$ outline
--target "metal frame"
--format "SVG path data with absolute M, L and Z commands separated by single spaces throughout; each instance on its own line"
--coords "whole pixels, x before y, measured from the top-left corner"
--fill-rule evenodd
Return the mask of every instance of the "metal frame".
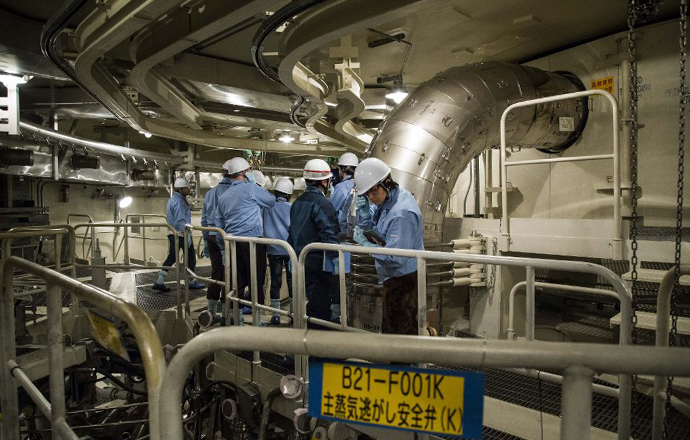
M 147 239 L 146 235 L 145 218 L 158 218 L 163 219 L 163 221 L 167 223 L 167 219 L 166 215 L 158 214 L 137 214 L 135 213 L 126 215 L 125 219 L 125 223 L 131 223 L 130 219 L 133 217 L 137 217 L 140 218 L 141 231 L 141 237 L 136 238 L 141 238 L 142 242 L 142 261 L 146 262 L 147 255 L 146 248 L 146 243 Z M 125 232 L 123 240 L 126 240 L 124 254 L 125 263 L 128 264 L 130 263 L 129 251 L 128 243 L 129 235 L 129 229 L 125 229 Z M 160 240 L 153 238 L 149 238 L 149 240 Z
M 127 322 L 138 342 L 147 381 L 150 417 L 152 421 L 158 421 L 159 397 L 165 365 L 161 343 L 155 328 L 146 314 L 139 308 L 95 287 L 87 285 L 59 272 L 41 266 L 18 257 L 11 256 L 10 249 L 12 241 L 17 238 L 51 235 L 55 236 L 56 250 L 60 248 L 63 234 L 74 238 L 73 232 L 66 228 L 56 228 L 49 230 L 33 230 L 0 234 L 2 244 L 0 308 L 2 334 L 0 356 L 0 372 L 2 380 L 2 391 L 0 395 L 3 410 L 2 439 L 7 440 L 18 440 L 18 425 L 9 421 L 18 420 L 17 388 L 11 377 L 15 377 L 24 386 L 61 437 L 73 439 L 78 438 L 65 422 L 65 408 L 63 370 L 63 357 L 64 343 L 62 323 L 62 289 L 67 290 L 72 294 Z M 31 382 L 27 380 L 16 363 L 15 324 L 13 303 L 16 296 L 13 290 L 14 282 L 13 278 L 15 267 L 44 279 L 47 286 L 48 341 L 50 375 L 50 404 L 38 397 L 40 393 Z M 150 428 L 152 438 L 158 439 L 158 425 L 152 422 Z
M 91 253 L 94 243 L 91 241 L 88 248 L 84 247 L 87 239 L 92 240 L 90 235 L 88 229 L 83 236 L 74 237 L 82 239 L 82 257 L 87 260 L 87 254 Z M 87 218 L 89 223 L 94 223 L 93 219 L 90 215 L 86 214 L 71 213 L 67 215 L 66 223 L 71 226 L 70 220 L 73 218 Z M 76 254 L 76 248 L 75 251 Z
M 172 226 L 167 223 L 152 223 L 148 224 L 136 223 L 124 223 L 102 222 L 79 224 L 74 226 L 75 231 L 81 228 L 90 228 L 91 232 L 91 240 L 95 243 L 96 228 L 125 228 L 125 230 L 132 227 L 163 227 L 169 229 L 169 235 L 179 236 L 177 232 Z M 177 314 L 177 318 L 183 318 L 182 307 L 181 276 L 184 271 L 180 269 L 180 263 L 179 250 L 175 253 L 176 261 L 175 265 L 176 277 L 176 296 L 177 304 L 176 308 Z M 147 266 L 127 264 L 122 265 L 116 264 L 94 265 L 77 263 L 77 265 L 94 268 L 106 267 L 106 269 L 111 268 L 116 268 L 131 269 L 135 268 L 148 269 L 160 269 L 165 266 Z M 95 245 L 93 249 L 95 252 Z M 92 251 L 92 257 L 94 256 Z
M 600 276 L 612 285 L 620 298 L 630 298 L 630 294 L 620 278 L 615 273 L 604 267 L 592 263 L 572 261 L 486 255 L 413 250 L 376 247 L 372 248 L 366 248 L 359 246 L 339 245 L 320 243 L 313 243 L 308 245 L 302 250 L 299 260 L 299 267 L 300 285 L 304 287 L 306 255 L 311 251 L 325 250 L 373 255 L 377 254 L 418 258 L 418 323 L 420 335 L 425 331 L 426 309 L 426 260 L 458 261 L 477 264 L 488 264 L 524 267 L 526 272 L 526 285 L 533 298 L 534 294 L 535 274 L 534 269 L 552 269 L 573 272 L 590 273 Z M 631 378 L 627 375 L 621 375 L 620 382 L 618 425 L 619 429 L 618 434 L 619 439 L 624 440 L 630 437 Z M 310 319 L 314 322 L 322 322 L 306 316 L 306 300 L 300 300 L 301 306 L 300 313 L 305 322 Z M 345 276 L 341 271 L 339 277 Z M 308 384 L 308 376 L 304 381 Z M 621 338 L 627 337 L 621 334 Z
M 607 344 L 584 344 L 487 340 L 478 341 L 462 339 L 370 334 L 362 335 L 338 332 L 301 329 L 243 328 L 235 327 L 215 329 L 195 337 L 178 352 L 166 370 L 160 400 L 160 435 L 167 440 L 183 440 L 180 401 L 184 384 L 191 369 L 200 359 L 219 350 L 239 351 L 254 350 L 288 352 L 310 356 L 341 359 L 356 358 L 373 362 L 428 363 L 464 366 L 495 367 L 517 367 L 565 370 L 562 403 L 563 416 L 561 427 L 562 439 L 588 439 L 590 431 L 591 395 L 591 371 L 624 374 L 665 374 L 690 377 L 690 365 L 686 362 L 689 350 L 685 348 L 614 346 Z
M 501 204 L 502 204 L 501 233 L 502 241 L 501 246 L 504 251 L 510 250 L 510 231 L 507 196 L 507 167 L 512 166 L 563 162 L 613 159 L 613 255 L 622 255 L 621 214 L 621 192 L 619 130 L 618 111 L 618 105 L 616 100 L 610 93 L 603 90 L 588 90 L 579 92 L 558 95 L 515 103 L 508 106 L 502 114 L 500 121 Z M 508 113 L 515 109 L 544 103 L 595 95 L 604 96 L 611 105 L 612 121 L 612 150 L 611 154 L 529 160 L 506 162 L 506 121 Z

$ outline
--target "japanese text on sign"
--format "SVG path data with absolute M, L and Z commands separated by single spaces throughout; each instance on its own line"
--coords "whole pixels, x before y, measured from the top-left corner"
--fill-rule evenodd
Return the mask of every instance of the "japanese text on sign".
M 610 93 L 614 92 L 614 77 L 608 77 L 592 80 L 591 79 L 590 85 L 590 89 L 595 89 L 604 90 Z
M 404 367 L 376 366 L 335 362 L 318 363 L 318 373 L 311 372 L 310 395 L 310 410 L 321 411 L 316 416 L 416 431 L 422 431 L 477 438 L 481 437 L 482 417 L 483 376 L 476 373 L 462 373 Z M 475 393 L 467 400 L 468 388 Z

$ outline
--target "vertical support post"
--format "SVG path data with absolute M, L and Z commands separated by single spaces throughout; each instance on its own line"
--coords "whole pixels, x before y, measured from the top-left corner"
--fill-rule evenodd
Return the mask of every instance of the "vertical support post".
M 526 312 L 525 329 L 526 341 L 533 341 L 535 336 L 535 273 L 534 268 L 530 266 L 526 266 Z
M 46 293 L 47 305 L 48 339 L 50 382 L 51 418 L 51 423 L 54 427 L 65 420 L 65 394 L 63 353 L 64 349 L 64 342 L 62 326 L 62 289 L 54 285 L 48 285 Z M 53 435 L 55 438 L 58 431 L 54 429 Z
M 261 310 L 257 307 L 258 303 L 258 298 L 259 288 L 263 288 L 263 286 L 258 286 L 257 275 L 256 247 L 256 243 L 250 240 L 249 245 L 250 271 L 250 285 L 251 291 L 252 313 L 252 325 L 255 327 L 259 327 L 261 323 Z M 260 355 L 259 351 L 253 351 L 253 365 L 261 365 Z
M 562 403 L 561 440 L 589 440 L 591 433 L 592 380 L 594 372 L 588 368 L 580 366 L 571 366 L 564 371 L 562 389 Z
M 124 231 L 124 238 L 123 236 L 124 244 L 124 264 L 128 265 L 130 264 L 129 247 L 129 229 L 128 225 L 123 227 Z
M 95 226 L 91 226 L 89 227 L 91 238 L 91 258 L 95 258 L 96 256 L 96 245 L 95 230 Z
M 231 264 L 233 265 L 232 270 L 232 288 L 235 295 L 239 298 L 238 284 L 237 269 L 237 252 L 236 243 L 233 239 L 233 241 L 225 242 L 230 244 Z M 233 314 L 236 325 L 243 325 L 243 317 L 240 312 L 240 306 L 238 302 L 233 302 L 234 304 Z M 227 250 L 226 253 L 227 256 Z
M 145 220 L 146 216 L 140 216 L 141 231 L 142 241 L 142 260 L 146 264 L 147 259 L 146 238 L 146 231 Z
M 485 161 L 484 165 L 485 171 L 485 209 L 486 213 L 485 218 L 495 218 L 492 210 L 493 204 L 493 192 L 488 191 L 488 187 L 493 187 L 493 167 L 492 150 L 490 149 L 486 149 L 484 155 Z
M 184 263 L 184 260 L 181 261 L 179 255 L 179 236 L 176 230 L 174 228 L 169 230 L 173 233 L 174 246 L 175 252 L 176 276 L 177 280 L 176 287 L 176 299 L 177 305 L 176 310 L 178 319 L 183 319 L 182 306 L 182 298 L 181 285 L 182 275 L 186 270 L 186 266 L 182 267 Z
M 55 270 L 60 273 L 61 267 L 61 259 L 62 239 L 62 235 L 55 235 L 54 238 L 54 252 L 55 266 Z
M 2 243 L 2 258 L 0 262 L 2 269 L 2 286 L 0 309 L 0 326 L 2 337 L 0 337 L 0 391 L 0 403 L 2 407 L 3 419 L 1 435 L 2 440 L 19 440 L 19 426 L 15 423 L 18 419 L 18 394 L 16 384 L 12 381 L 12 376 L 7 366 L 7 362 L 15 357 L 16 353 L 13 287 L 13 269 L 7 262 L 11 255 L 11 238 L 7 238 Z
M 341 326 L 344 330 L 347 326 L 347 322 L 348 318 L 347 311 L 347 296 L 345 277 L 345 270 L 344 251 L 340 250 L 338 252 L 338 270 L 339 284 L 340 318 Z
M 188 236 L 191 232 L 187 226 L 185 225 L 183 232 L 182 239 L 183 242 L 181 246 L 183 250 L 184 272 L 183 271 L 185 281 L 184 294 L 184 305 L 185 317 L 188 317 L 190 314 L 189 297 L 189 285 L 190 275 L 188 272 L 189 257 L 188 240 Z
M 230 257 L 230 253 L 227 248 L 228 242 L 224 240 L 224 234 L 223 236 L 219 233 L 216 235 L 209 234 L 209 240 L 216 240 L 217 246 L 224 246 L 225 252 L 223 252 L 224 260 L 224 289 L 225 299 L 223 307 L 223 316 L 226 321 L 226 326 L 230 326 L 231 316 L 230 312 L 232 303 L 230 299 L 232 293 L 232 283 L 230 275 L 230 266 L 231 262 Z M 233 305 L 232 310 L 236 309 L 237 305 Z M 219 237 L 223 241 L 219 243 Z M 235 324 L 240 325 L 237 321 Z
M 418 296 L 417 300 L 418 306 L 417 313 L 418 335 L 425 335 L 426 333 L 427 293 L 427 284 L 426 286 L 427 273 L 426 260 L 422 257 L 417 257 L 418 287 Z

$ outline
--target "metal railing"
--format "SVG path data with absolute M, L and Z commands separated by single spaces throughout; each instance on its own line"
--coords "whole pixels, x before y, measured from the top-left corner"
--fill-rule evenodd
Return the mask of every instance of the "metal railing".
M 82 239 L 82 259 L 88 259 L 87 255 L 92 253 L 92 249 L 94 244 L 89 233 L 88 228 L 83 235 L 76 237 Z M 70 221 L 74 218 L 84 218 L 88 219 L 88 223 L 94 223 L 93 218 L 87 214 L 83 214 L 71 213 L 67 215 L 66 224 L 71 225 Z M 85 245 L 87 240 L 89 240 L 89 246 L 87 249 Z M 75 254 L 77 249 L 74 249 Z
M 3 413 L 2 436 L 3 440 L 19 440 L 18 424 L 10 422 L 18 419 L 18 390 L 12 379 L 14 377 L 37 404 L 42 413 L 50 420 L 54 430 L 62 438 L 75 440 L 79 438 L 67 424 L 65 418 L 64 366 L 63 354 L 64 346 L 62 323 L 62 289 L 67 290 L 73 295 L 126 322 L 137 339 L 147 380 L 150 420 L 157 422 L 150 425 L 151 438 L 158 439 L 158 426 L 159 396 L 165 365 L 161 343 L 155 328 L 146 314 L 137 307 L 95 287 L 87 285 L 59 272 L 59 260 L 55 271 L 18 257 L 11 256 L 10 248 L 13 239 L 49 235 L 55 236 L 56 249 L 60 249 L 63 235 L 74 237 L 73 232 L 64 227 L 58 228 L 15 232 L 0 234 L 2 244 L 0 309 L 2 333 L 0 355 L 0 366 L 2 385 L 0 396 Z M 46 283 L 47 305 L 48 351 L 50 378 L 50 403 L 46 400 L 35 386 L 26 376 L 16 362 L 14 301 L 17 296 L 14 292 L 14 272 L 16 268 L 43 279 Z
M 430 363 L 445 365 L 500 368 L 511 367 L 564 370 L 562 402 L 561 438 L 565 440 L 580 440 L 589 438 L 591 427 L 591 386 L 593 373 L 606 372 L 620 374 L 664 374 L 690 377 L 690 365 L 687 361 L 689 349 L 633 346 L 612 346 L 608 344 L 581 344 L 440 338 L 393 335 L 359 334 L 301 329 L 243 328 L 234 327 L 215 329 L 195 337 L 178 352 L 166 370 L 160 400 L 160 434 L 167 440 L 183 440 L 181 405 L 183 387 L 190 371 L 199 360 L 219 350 L 241 351 L 257 349 L 263 351 L 281 351 L 309 356 L 341 359 L 356 358 L 373 362 Z
M 170 235 L 174 235 L 176 239 L 178 235 L 176 230 L 167 223 L 151 223 L 143 225 L 139 223 L 124 223 L 102 222 L 79 224 L 74 226 L 74 230 L 76 231 L 82 228 L 90 228 L 92 241 L 95 242 L 95 237 L 97 228 L 124 228 L 127 230 L 132 227 L 167 228 Z M 181 277 L 185 270 L 181 270 L 181 263 L 178 250 L 175 254 L 176 260 L 175 264 L 176 282 L 176 299 L 177 305 L 176 307 L 178 319 L 183 317 L 182 306 Z M 79 265 L 92 268 L 121 269 L 131 269 L 135 268 L 146 269 L 161 269 L 166 268 L 163 266 L 155 266 L 128 264 L 118 264 L 114 263 L 101 265 L 75 263 Z M 177 249 L 177 242 L 174 247 Z M 166 269 L 173 269 L 171 267 Z
M 518 267 L 524 267 L 526 274 L 526 285 L 528 296 L 534 297 L 535 269 L 551 269 L 571 272 L 590 273 L 597 275 L 611 284 L 621 298 L 630 298 L 630 294 L 620 278 L 615 273 L 604 267 L 592 263 L 572 261 L 514 257 L 451 253 L 447 252 L 429 251 L 383 248 L 379 247 L 369 248 L 358 246 L 313 243 L 306 246 L 300 254 L 298 267 L 300 286 L 305 286 L 305 268 L 306 256 L 310 251 L 321 250 L 337 251 L 339 253 L 341 286 L 344 274 L 343 259 L 343 252 L 374 255 L 384 255 L 408 257 L 417 259 L 418 282 L 417 289 L 418 307 L 417 316 L 419 336 L 425 334 L 426 312 L 426 260 L 457 261 L 476 264 L 489 264 Z M 619 379 L 620 383 L 618 423 L 618 435 L 621 440 L 630 438 L 631 376 L 622 374 Z M 300 301 L 302 319 L 307 320 L 305 301 Z M 304 379 L 308 384 L 308 376 Z
M 225 273 L 224 282 L 219 282 L 210 278 L 200 277 L 188 267 L 188 248 L 184 246 L 184 260 L 186 271 L 194 277 L 205 282 L 224 286 L 226 302 L 223 310 L 232 310 L 232 314 L 234 325 L 242 325 L 244 321 L 240 312 L 240 305 L 252 307 L 252 325 L 258 327 L 261 322 L 261 310 L 293 318 L 293 328 L 304 328 L 307 324 L 301 320 L 301 314 L 295 312 L 306 299 L 301 297 L 297 292 L 301 291 L 299 278 L 294 270 L 298 262 L 297 256 L 293 248 L 286 242 L 282 240 L 257 237 L 245 237 L 228 235 L 221 228 L 209 227 L 201 227 L 188 224 L 185 228 L 185 244 L 188 234 L 195 230 L 219 233 L 225 246 Z M 258 290 L 264 286 L 258 286 L 258 279 L 256 253 L 256 244 L 280 246 L 285 249 L 289 256 L 292 268 L 293 302 L 293 313 L 258 303 Z M 250 259 L 250 281 L 251 301 L 241 299 L 238 294 L 237 263 L 237 243 L 249 243 Z M 305 360 L 300 356 L 295 358 L 295 372 L 299 377 L 303 374 Z M 253 364 L 259 366 L 261 363 L 259 350 L 253 350 Z M 188 293 L 185 297 L 185 308 L 188 314 L 190 309 Z M 225 321 L 229 323 L 228 316 Z M 229 247 L 230 252 L 226 252 Z
M 142 241 L 142 261 L 146 263 L 147 257 L 147 240 L 158 241 L 167 240 L 167 239 L 146 237 L 146 218 L 157 218 L 163 221 L 159 223 L 167 222 L 167 216 L 160 214 L 139 214 L 135 213 L 126 215 L 125 219 L 125 223 L 137 224 L 131 221 L 132 218 L 139 218 L 141 226 L 141 236 L 139 237 Z M 124 242 L 124 260 L 126 264 L 130 264 L 129 245 L 129 229 L 125 229 L 125 233 L 123 238 Z
M 508 204 L 507 171 L 509 166 L 563 162 L 598 160 L 613 160 L 613 254 L 619 256 L 613 258 L 620 258 L 622 254 L 621 213 L 621 187 L 619 151 L 619 134 L 618 105 L 616 100 L 610 93 L 603 90 L 587 90 L 585 91 L 577 92 L 518 102 L 510 105 L 503 111 L 500 121 L 501 202 L 502 206 L 501 236 L 502 240 L 501 247 L 504 251 L 510 250 L 510 227 L 508 211 Z M 528 160 L 507 162 L 506 157 L 506 122 L 507 116 L 513 109 L 551 102 L 578 98 L 595 95 L 606 97 L 611 106 L 612 130 L 612 153 L 608 154 Z

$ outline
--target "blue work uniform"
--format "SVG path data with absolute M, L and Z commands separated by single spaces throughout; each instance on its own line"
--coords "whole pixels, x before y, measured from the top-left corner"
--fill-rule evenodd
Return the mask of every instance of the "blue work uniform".
M 218 185 L 210 189 L 206 194 L 204 198 L 204 202 L 202 207 L 201 226 L 206 227 L 217 227 L 215 221 L 215 213 L 218 203 L 219 198 L 228 188 L 229 190 L 232 180 L 228 177 L 223 177 L 223 178 Z M 215 232 L 203 231 L 204 238 L 208 239 L 208 237 L 217 235 Z
M 215 214 L 215 225 L 224 229 L 229 235 L 248 237 L 261 237 L 263 233 L 263 221 L 261 208 L 272 208 L 275 204 L 275 199 L 273 195 L 255 184 L 237 180 L 232 180 L 229 187 L 218 199 Z M 244 289 L 250 285 L 250 250 L 249 243 L 243 242 L 236 242 L 236 249 L 237 261 L 232 263 L 231 270 L 237 269 L 238 293 L 242 296 Z M 258 304 L 264 304 L 264 293 L 263 288 L 265 280 L 266 264 L 266 244 L 256 244 L 255 249 Z
M 307 187 L 304 193 L 295 200 L 290 211 L 290 224 L 288 238 L 288 243 L 294 248 L 298 255 L 309 244 L 316 242 L 338 244 L 339 227 L 335 211 L 332 204 L 317 187 Z M 308 300 L 307 309 L 307 315 L 324 320 L 329 320 L 331 315 L 331 304 L 339 295 L 338 277 L 333 275 L 330 271 L 323 271 L 324 257 L 332 260 L 338 256 L 336 251 L 316 251 L 311 253 L 306 257 L 305 266 L 305 288 Z
M 287 250 L 281 246 L 275 245 L 268 245 L 267 249 L 269 266 L 271 279 L 270 284 L 271 307 L 280 308 L 280 290 L 282 286 L 282 276 L 283 268 L 285 268 L 289 297 L 292 298 L 292 275 L 290 261 Z M 275 206 L 271 208 L 266 208 L 263 213 L 264 225 L 264 237 L 271 238 L 287 241 L 290 222 L 290 216 L 291 204 L 283 197 L 277 197 Z M 279 320 L 278 315 L 274 315 L 277 323 Z
M 330 200 L 332 203 L 338 219 L 340 230 L 343 233 L 347 231 L 347 218 L 348 212 L 353 196 L 352 192 L 355 183 L 352 176 L 346 176 L 344 180 L 343 180 L 334 187 Z
M 216 227 L 215 220 L 215 213 L 219 197 L 230 187 L 232 180 L 228 177 L 223 177 L 219 184 L 208 191 L 205 196 L 202 209 L 201 226 L 208 227 Z M 218 233 L 210 231 L 202 231 L 203 235 L 207 242 L 208 250 L 211 263 L 211 278 L 217 281 L 224 281 L 224 255 L 216 240 Z M 209 310 L 215 318 L 216 302 L 222 299 L 222 286 L 212 283 L 207 287 L 207 298 L 209 301 Z
M 421 212 L 416 201 L 410 192 L 401 188 L 397 187 L 389 191 L 389 195 L 382 205 L 378 207 L 372 218 L 373 230 L 386 241 L 385 248 L 424 250 L 423 239 L 423 222 Z M 412 257 L 406 257 L 383 255 L 374 255 L 380 285 L 387 279 L 401 277 L 417 271 L 417 259 Z

